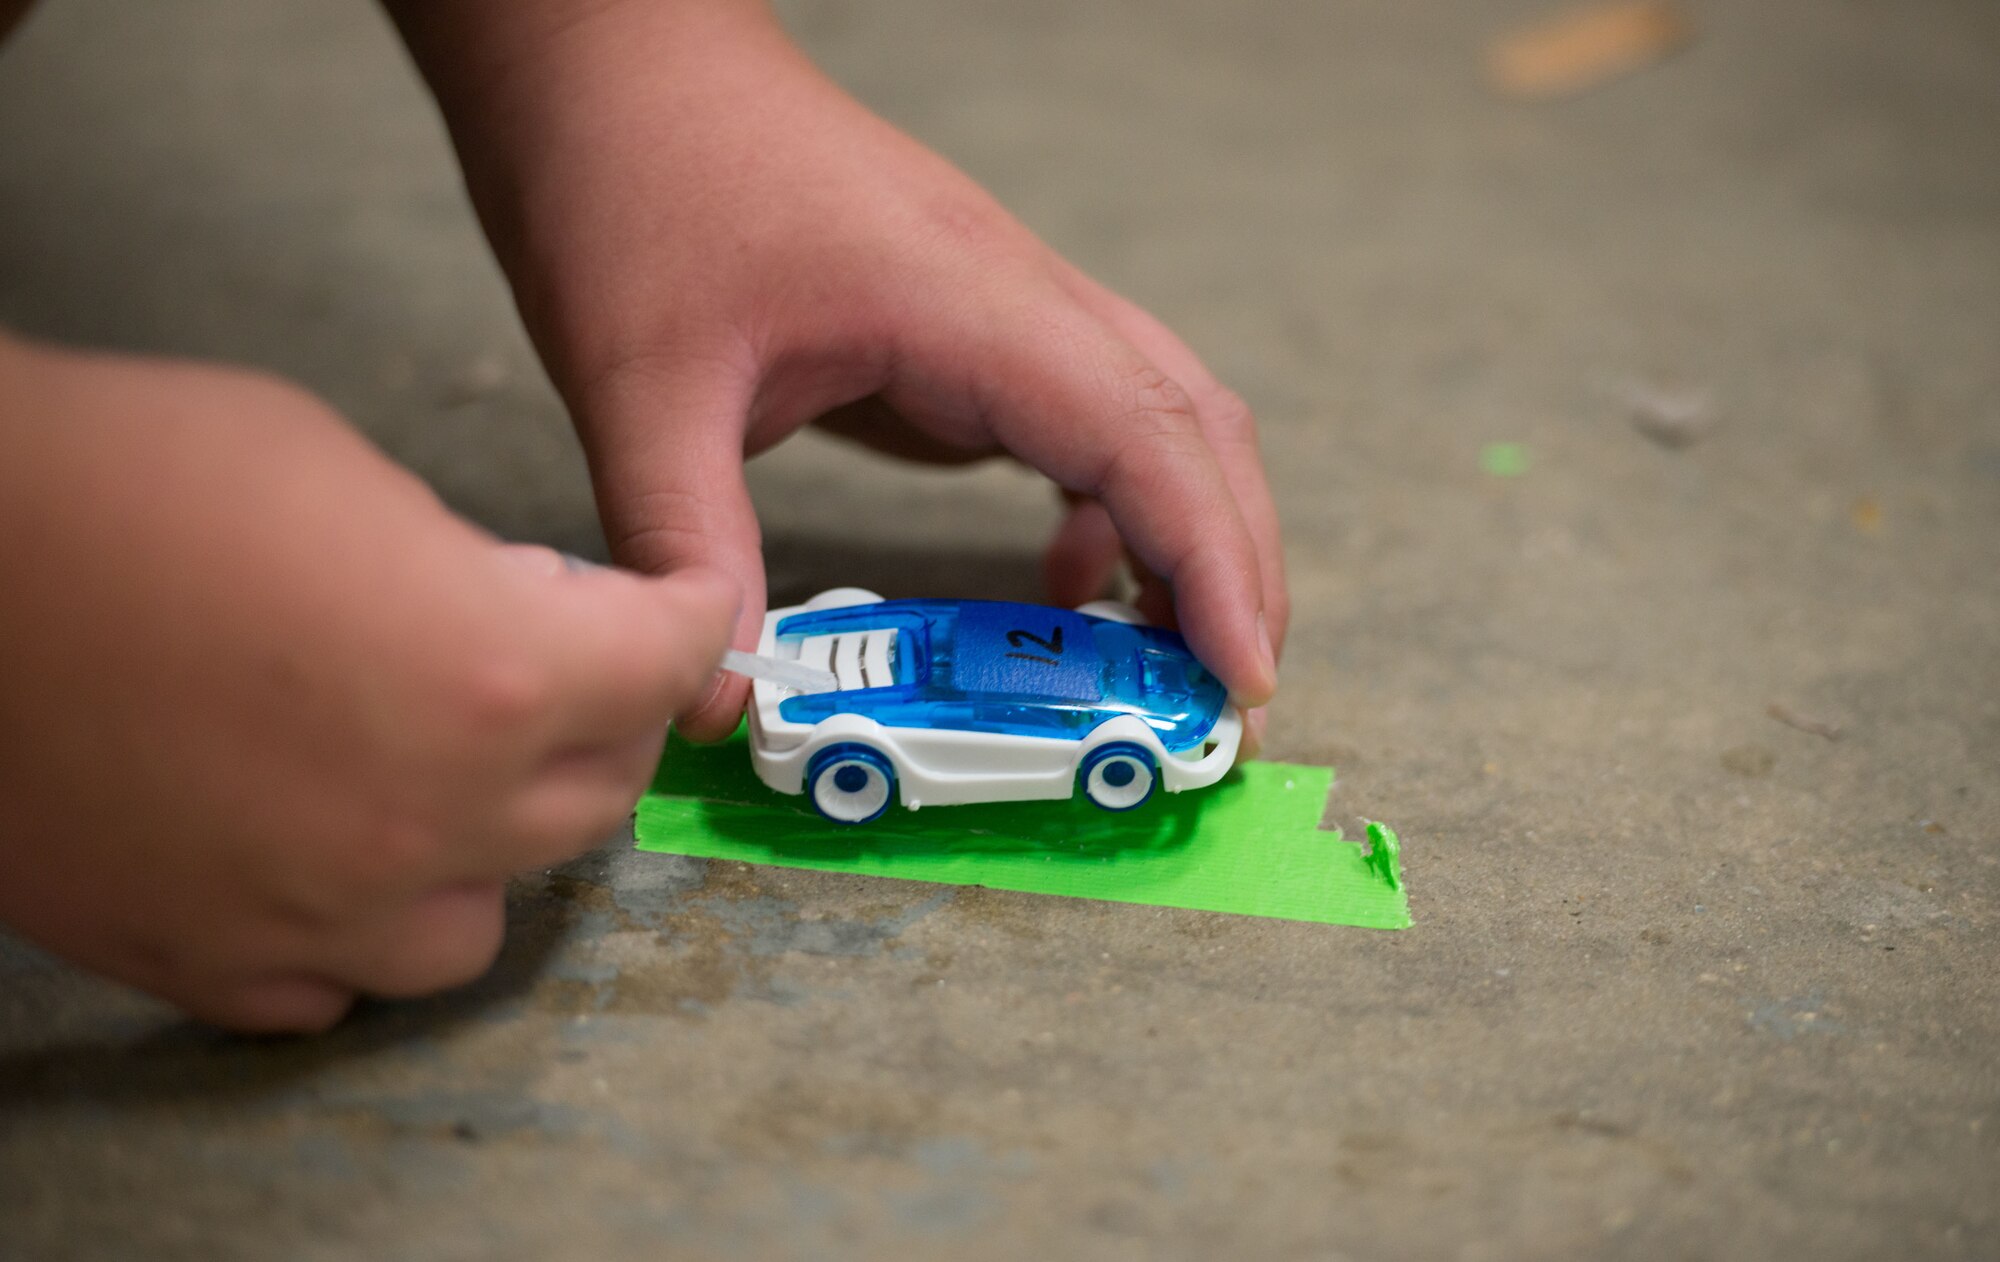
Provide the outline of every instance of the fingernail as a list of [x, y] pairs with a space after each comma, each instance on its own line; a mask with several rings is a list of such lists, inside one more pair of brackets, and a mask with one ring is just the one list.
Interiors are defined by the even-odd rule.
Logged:
[[502, 556], [508, 561], [530, 572], [546, 576], [552, 576], [563, 571], [566, 563], [563, 555], [550, 548], [535, 544], [508, 543], [502, 546]]
[[1257, 617], [1257, 627], [1262, 664], [1273, 687], [1277, 684], [1277, 667], [1273, 643], [1269, 631], [1266, 616], [1261, 610]]
[[1255, 759], [1262, 753], [1267, 712], [1263, 706], [1253, 709], [1241, 710], [1243, 733], [1237, 756], [1237, 764]]
[[712, 677], [711, 685], [699, 703], [689, 713], [703, 713], [717, 702], [730, 681], [728, 673], [718, 670]]
[[[728, 681], [727, 675], [718, 671], [712, 678], [711, 684], [700, 700], [674, 717], [673, 727], [688, 739], [707, 742], [718, 738], [689, 734], [686, 729], [688, 720], [703, 716], [715, 704]], [[698, 734], [702, 725], [696, 723]]]

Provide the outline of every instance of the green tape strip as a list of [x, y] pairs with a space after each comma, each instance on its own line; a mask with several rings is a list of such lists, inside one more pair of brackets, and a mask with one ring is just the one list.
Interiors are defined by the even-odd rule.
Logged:
[[637, 806], [636, 833], [640, 850], [838, 872], [1385, 929], [1405, 928], [1412, 924], [1398, 866], [1396, 837], [1386, 826], [1369, 824], [1370, 850], [1318, 827], [1333, 777], [1331, 769], [1266, 762], [1247, 763], [1211, 789], [1166, 795], [1128, 814], [1103, 812], [1083, 800], [896, 809], [865, 827], [838, 827], [819, 818], [801, 798], [776, 794], [761, 784], [750, 767], [746, 736], [741, 732], [722, 744], [699, 747], [673, 736], [653, 785]]

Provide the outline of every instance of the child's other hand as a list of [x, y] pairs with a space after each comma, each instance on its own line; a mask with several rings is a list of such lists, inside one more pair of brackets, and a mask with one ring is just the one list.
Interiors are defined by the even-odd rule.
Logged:
[[[580, 421], [615, 556], [648, 572], [700, 563], [740, 577], [745, 598], [736, 644], [754, 646], [765, 594], [757, 522], [745, 487], [742, 460], [814, 420], [891, 452], [939, 461], [1012, 453], [1069, 492], [1073, 509], [1048, 551], [1051, 595], [1068, 604], [1094, 596], [1126, 547], [1148, 579], [1140, 604], [1155, 618], [1175, 616], [1191, 644], [1247, 707], [1270, 699], [1288, 608], [1278, 528], [1249, 412], [1168, 329], [1057, 257], [957, 170], [860, 106], [806, 63], [759, 4], [552, 2], [499, 7], [426, 1], [392, 5], [448, 112], [476, 198], [538, 344]], [[735, 725], [747, 685], [727, 675], [684, 730], [715, 737]]]
[[569, 574], [550, 551], [502, 546], [456, 518], [313, 399], [265, 378], [189, 365], [61, 354], [0, 340], [0, 919], [53, 949], [225, 1026], [273, 1030], [313, 1029], [334, 1022], [357, 994], [417, 995], [470, 979], [487, 967], [502, 937], [502, 882], [512, 872], [567, 859], [618, 826], [648, 779], [670, 717], [702, 696], [738, 614], [733, 582], [696, 571], [656, 580], [608, 570]]

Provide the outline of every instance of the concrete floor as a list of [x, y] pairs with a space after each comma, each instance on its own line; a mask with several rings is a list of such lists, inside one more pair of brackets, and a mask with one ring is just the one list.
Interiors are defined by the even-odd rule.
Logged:
[[[1288, 531], [1299, 609], [1271, 753], [1340, 767], [1331, 818], [1382, 817], [1402, 830], [1416, 929], [1385, 934], [636, 856], [623, 843], [519, 887], [511, 948], [488, 983], [441, 1001], [373, 1008], [319, 1041], [224, 1040], [13, 944], [0, 947], [0, 1256], [157, 1258], [1996, 1257], [2000, 1233], [2000, 11], [1984, 0], [1697, 2], [1700, 43], [1668, 65], [1562, 105], [1496, 103], [1477, 75], [1483, 39], [1540, 10], [1532, 0], [820, 2], [790, 8], [801, 38], [857, 93], [960, 161], [1079, 263], [1156, 308], [1259, 406]], [[460, 197], [438, 126], [376, 13], [356, 0], [52, 0], [0, 59], [0, 322], [58, 337], [254, 361], [306, 380], [472, 515], [511, 535], [600, 550], [579, 458]], [[757, 466], [779, 595], [855, 580], [893, 592], [1030, 593], [1049, 504], [1023, 475], [907, 473], [804, 439]], [[1631, 385], [1710, 391], [1720, 426], [1696, 447], [1668, 451], [1631, 427]], [[1482, 473], [1484, 443], [1527, 444], [1523, 476]], [[1771, 703], [1842, 730], [1833, 740], [1770, 718]]]

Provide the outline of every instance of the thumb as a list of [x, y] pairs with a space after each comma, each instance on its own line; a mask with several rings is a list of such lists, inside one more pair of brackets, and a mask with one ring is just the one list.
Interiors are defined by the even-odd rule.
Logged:
[[[664, 369], [619, 375], [592, 401], [584, 430], [600, 511], [614, 559], [641, 574], [671, 574], [694, 566], [713, 571], [735, 583], [740, 612], [730, 641], [740, 648], [755, 649], [767, 600], [760, 530], [744, 476], [743, 429], [754, 384], [748, 374], [717, 370], [711, 363], [695, 371]], [[678, 724], [684, 734], [696, 740], [718, 740], [736, 729], [748, 694], [748, 682], [734, 675], [714, 673]]]
[[702, 703], [738, 622], [739, 598], [736, 582], [712, 570], [695, 566], [656, 578], [602, 566], [569, 564], [546, 549], [508, 549], [535, 607], [556, 676], [553, 692], [561, 711], [556, 720], [571, 742], [588, 747], [614, 746], [637, 736], [661, 732], [669, 721]]
[[566, 567], [558, 556], [510, 554], [511, 629], [527, 643], [534, 666], [527, 675], [540, 719], [534, 729], [529, 772], [506, 797], [503, 826], [484, 838], [460, 879], [483, 879], [503, 867], [545, 866], [562, 860], [622, 821], [655, 768], [669, 722], [705, 696], [738, 618], [736, 583], [708, 569], [690, 568], [654, 578], [603, 566]]

